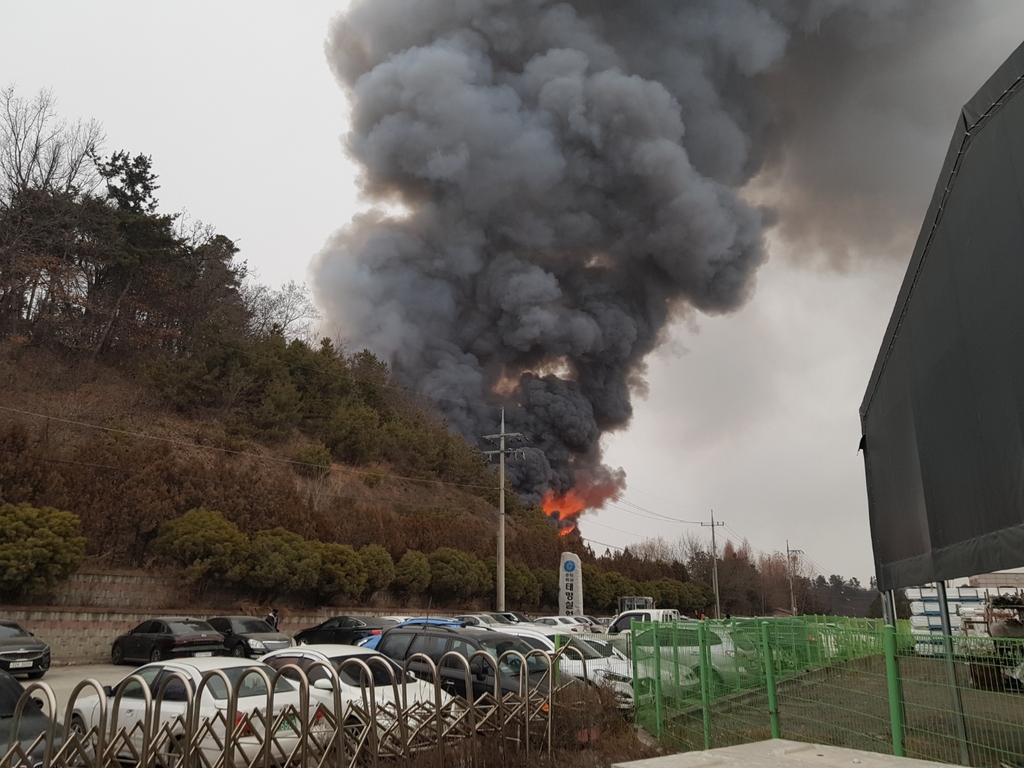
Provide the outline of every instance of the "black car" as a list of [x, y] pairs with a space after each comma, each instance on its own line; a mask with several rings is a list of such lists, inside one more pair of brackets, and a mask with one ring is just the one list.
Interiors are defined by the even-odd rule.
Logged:
[[358, 640], [371, 635], [380, 634], [386, 629], [395, 625], [394, 621], [387, 619], [380, 619], [365, 617], [340, 616], [331, 618], [314, 627], [305, 629], [297, 633], [294, 637], [297, 644], [355, 644]]
[[148, 662], [177, 657], [218, 656], [227, 654], [223, 636], [205, 621], [186, 617], [161, 617], [143, 622], [129, 632], [116, 638], [111, 648], [111, 660], [113, 664], [120, 664], [126, 661]]
[[[25, 702], [18, 727], [17, 738], [23, 752], [29, 756], [33, 765], [41, 764], [45, 747], [45, 737], [51, 726], [51, 720], [42, 710], [37, 699], [31, 698]], [[19, 699], [26, 693], [20, 682], [8, 673], [0, 671], [0, 757], [6, 755], [10, 749], [14, 723], [14, 715]], [[54, 749], [61, 745], [62, 729], [59, 724], [54, 724]], [[15, 759], [11, 765], [17, 765], [19, 760]]]
[[276, 630], [263, 619], [245, 616], [218, 616], [207, 619], [208, 623], [223, 636], [228, 656], [255, 658], [272, 651], [290, 647], [294, 644], [289, 636]]
[[50, 667], [51, 659], [50, 649], [47, 644], [35, 638], [32, 633], [12, 621], [0, 620], [0, 669], [5, 670], [14, 675], [24, 674], [33, 679], [41, 678]]
[[[525, 656], [534, 649], [518, 637], [497, 631], [474, 627], [456, 628], [431, 625], [422, 626], [396, 627], [385, 631], [377, 647], [380, 652], [401, 664], [415, 654], [423, 654], [438, 664], [445, 653], [454, 652], [468, 659], [478, 651], [484, 651], [494, 660], [498, 660], [498, 684], [503, 694], [520, 693], [520, 677], [521, 661], [515, 656], [501, 656], [509, 651], [517, 651]], [[466, 667], [459, 659], [449, 658], [438, 668], [442, 687], [451, 694], [467, 698]], [[495, 690], [495, 666], [491, 661], [478, 657], [471, 661], [471, 676], [474, 700]], [[530, 689], [546, 694], [549, 686], [548, 661], [536, 654], [527, 658], [527, 683]], [[415, 660], [408, 664], [408, 670], [421, 679], [430, 680], [432, 676], [430, 665], [423, 661]]]

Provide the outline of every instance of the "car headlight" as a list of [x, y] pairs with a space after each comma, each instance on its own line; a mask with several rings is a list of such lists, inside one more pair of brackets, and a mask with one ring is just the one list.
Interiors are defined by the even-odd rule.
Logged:
[[265, 646], [263, 642], [259, 640], [255, 639], [247, 638], [246, 641], [250, 648], [254, 650], [265, 650]]

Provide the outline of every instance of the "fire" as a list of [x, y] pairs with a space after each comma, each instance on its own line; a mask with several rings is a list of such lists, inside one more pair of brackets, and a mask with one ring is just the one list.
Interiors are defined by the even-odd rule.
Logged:
[[576, 485], [561, 495], [549, 490], [543, 494], [541, 506], [546, 515], [559, 523], [559, 536], [566, 536], [577, 528], [577, 520], [580, 514], [588, 509], [603, 507], [606, 501], [618, 499], [623, 478], [615, 477], [600, 481], [583, 472], [576, 472]]
[[544, 493], [541, 504], [542, 508], [547, 515], [558, 521], [562, 521], [579, 514], [589, 505], [575, 489], [570, 489], [566, 494], [556, 495], [551, 490]]

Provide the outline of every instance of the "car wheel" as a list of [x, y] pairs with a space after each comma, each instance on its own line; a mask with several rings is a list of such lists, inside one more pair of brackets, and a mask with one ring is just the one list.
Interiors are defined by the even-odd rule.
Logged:
[[151, 662], [157, 662], [162, 660], [163, 656], [161, 649], [158, 647], [154, 647], [151, 651], [149, 658]]
[[156, 754], [157, 764], [161, 768], [177, 768], [182, 765], [182, 761], [184, 753], [184, 746], [180, 737], [175, 737], [170, 739], [166, 752]]
[[111, 652], [111, 663], [118, 666], [124, 662], [124, 652], [122, 646], [119, 644], [113, 644]]
[[94, 744], [89, 737], [89, 732], [82, 717], [77, 714], [73, 714], [70, 721], [69, 737], [76, 738], [81, 745], [79, 749], [79, 754], [68, 764], [74, 766], [84, 766], [93, 764], [95, 755]]
[[239, 658], [245, 657], [246, 653], [243, 645], [240, 643], [233, 646], [229, 654], [234, 657]]

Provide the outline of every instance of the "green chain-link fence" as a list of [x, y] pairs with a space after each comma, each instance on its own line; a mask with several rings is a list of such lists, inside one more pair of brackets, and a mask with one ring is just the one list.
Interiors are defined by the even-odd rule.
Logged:
[[727, 746], [774, 736], [946, 762], [1006, 768], [1024, 768], [1024, 640], [913, 635], [904, 621], [896, 628], [884, 626], [881, 621], [835, 617], [800, 617], [669, 623], [634, 623], [628, 646], [633, 661], [636, 720], [667, 746], [687, 750]]

